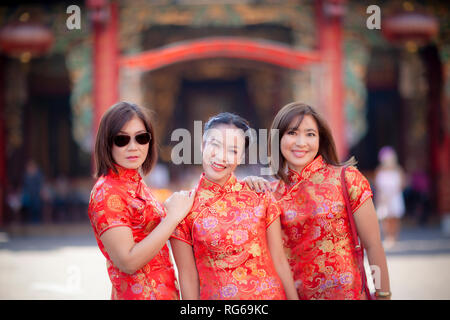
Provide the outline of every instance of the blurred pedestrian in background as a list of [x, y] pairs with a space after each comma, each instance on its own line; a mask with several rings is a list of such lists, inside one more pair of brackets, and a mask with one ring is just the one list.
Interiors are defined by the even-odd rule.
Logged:
[[[431, 187], [429, 177], [426, 172], [422, 169], [417, 169], [410, 175], [410, 186], [408, 187], [407, 194], [409, 201], [410, 199], [409, 208], [406, 204], [406, 208], [411, 210], [411, 212], [407, 211], [406, 213], [412, 217], [415, 221], [417, 223], [422, 226], [428, 222], [429, 215], [432, 210], [432, 207], [430, 199], [430, 191]], [[405, 198], [405, 202], [407, 201]]]
[[37, 223], [41, 221], [42, 201], [41, 195], [41, 191], [43, 184], [43, 177], [37, 165], [33, 160], [29, 160], [26, 166], [26, 170], [23, 183], [22, 194], [22, 208], [25, 215], [25, 221], [33, 223]]
[[383, 244], [385, 248], [390, 248], [395, 244], [400, 230], [400, 220], [405, 212], [405, 206], [402, 192], [404, 188], [404, 173], [397, 160], [397, 155], [394, 149], [388, 145], [379, 150], [378, 156], [380, 164], [376, 169], [375, 180], [375, 203], [378, 216], [382, 223], [382, 227], [384, 235], [384, 239]]
[[147, 186], [150, 186], [152, 193], [158, 201], [162, 203], [169, 198], [172, 193], [169, 188], [170, 180], [170, 176], [169, 171], [166, 165], [159, 163], [154, 166], [154, 167], [151, 173], [143, 178]]

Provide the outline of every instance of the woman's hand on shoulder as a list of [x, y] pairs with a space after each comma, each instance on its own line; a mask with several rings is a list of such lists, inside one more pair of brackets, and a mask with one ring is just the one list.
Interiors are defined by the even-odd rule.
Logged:
[[270, 182], [263, 178], [256, 176], [248, 176], [242, 180], [253, 190], [257, 192], [260, 192], [273, 191]]
[[176, 219], [177, 223], [181, 222], [190, 211], [192, 207], [194, 201], [195, 195], [195, 190], [190, 191], [181, 191], [173, 193], [164, 203], [164, 205], [167, 211], [167, 217], [171, 219]]

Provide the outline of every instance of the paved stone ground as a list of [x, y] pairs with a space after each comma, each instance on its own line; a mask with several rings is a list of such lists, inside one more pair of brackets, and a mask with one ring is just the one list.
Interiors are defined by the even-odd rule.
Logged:
[[0, 243], [0, 299], [109, 299], [111, 287], [106, 271], [105, 260], [99, 250], [92, 234], [84, 234], [82, 235], [60, 236], [32, 236], [10, 237], [7, 242]]
[[[14, 235], [4, 232], [0, 232], [0, 299], [109, 299], [111, 287], [106, 271], [105, 260], [99, 250], [89, 225], [78, 227], [76, 232], [65, 232], [59, 234], [52, 228], [48, 231], [28, 232], [28, 235]], [[426, 229], [406, 229], [402, 231], [399, 241], [392, 249], [386, 250], [390, 274], [393, 299], [450, 299], [450, 238], [443, 237], [437, 227]]]
[[439, 228], [429, 228], [425, 229], [406, 229], [401, 232], [399, 240], [392, 249], [386, 250], [391, 286], [393, 294], [392, 299], [450, 299], [450, 238], [444, 237], [441, 233]]

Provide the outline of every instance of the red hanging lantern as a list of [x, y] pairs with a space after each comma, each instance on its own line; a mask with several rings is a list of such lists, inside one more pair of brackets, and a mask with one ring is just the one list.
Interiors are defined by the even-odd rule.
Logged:
[[0, 30], [0, 51], [5, 53], [10, 56], [15, 57], [19, 57], [25, 53], [26, 53], [32, 57], [43, 55], [50, 49], [54, 41], [54, 37], [51, 31], [46, 27], [40, 24], [31, 22], [15, 22], [3, 26]]
[[432, 16], [415, 12], [404, 12], [385, 18], [382, 22], [382, 31], [385, 37], [390, 41], [400, 43], [412, 41], [422, 44], [431, 40], [439, 31], [439, 24], [436, 18]]

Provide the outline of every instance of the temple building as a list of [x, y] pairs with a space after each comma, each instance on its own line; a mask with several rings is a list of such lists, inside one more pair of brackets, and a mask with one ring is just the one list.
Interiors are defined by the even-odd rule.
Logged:
[[409, 189], [427, 196], [421, 208], [409, 208], [414, 211], [427, 211], [418, 218], [428, 221], [448, 221], [450, 212], [450, 5], [442, 1], [260, 0], [88, 0], [80, 1], [5, 2], [0, 7], [0, 226], [12, 223], [19, 211], [27, 165], [32, 161], [42, 173], [43, 213], [46, 201], [53, 207], [40, 221], [71, 220], [63, 206], [68, 205], [83, 211], [92, 185], [92, 152], [95, 135], [102, 113], [116, 101], [129, 101], [150, 109], [159, 145], [159, 164], [166, 172], [170, 185], [160, 187], [174, 189], [183, 186], [186, 170], [195, 166], [172, 164], [171, 155], [174, 144], [170, 134], [179, 127], [194, 132], [194, 121], [206, 121], [211, 115], [224, 111], [236, 112], [249, 120], [254, 128], [268, 128], [276, 112], [284, 105], [293, 101], [301, 101], [316, 107], [330, 123], [341, 161], [353, 155], [358, 159], [358, 168], [371, 180], [378, 161], [377, 154], [383, 146], [390, 145], [397, 151], [400, 163], [408, 177]]

